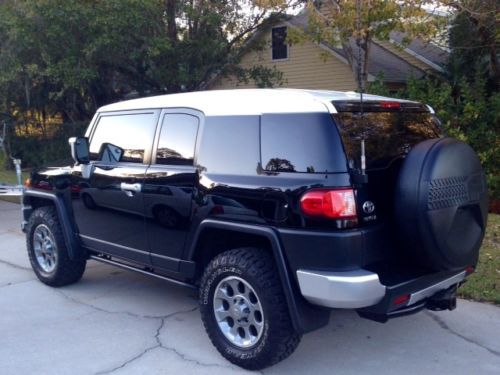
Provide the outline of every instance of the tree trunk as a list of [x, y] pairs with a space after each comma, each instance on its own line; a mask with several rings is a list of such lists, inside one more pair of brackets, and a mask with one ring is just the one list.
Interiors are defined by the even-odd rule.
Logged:
[[165, 6], [167, 25], [167, 35], [171, 42], [176, 43], [177, 41], [177, 33], [176, 16], [177, 4], [177, 0], [165, 0]]
[[[177, 0], [165, 0], [165, 8], [167, 27], [167, 36], [175, 50], [175, 46], [177, 45], [178, 41], [178, 33], [176, 21], [177, 4]], [[179, 77], [179, 64], [177, 58], [172, 58], [171, 61], [167, 61], [168, 65], [173, 77]], [[175, 93], [181, 91], [181, 86], [177, 79], [175, 81], [170, 83], [167, 88], [169, 93]]]

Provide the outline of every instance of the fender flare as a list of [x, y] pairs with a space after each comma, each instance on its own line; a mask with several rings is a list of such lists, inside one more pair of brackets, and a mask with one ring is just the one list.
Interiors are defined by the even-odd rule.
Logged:
[[68, 213], [65, 207], [64, 197], [58, 194], [27, 189], [23, 191], [22, 203], [23, 201], [22, 209], [23, 219], [22, 228], [24, 232], [26, 225], [33, 210], [30, 203], [27, 198], [31, 197], [44, 199], [52, 202], [55, 207], [60, 222], [63, 235], [69, 258], [73, 260], [78, 259], [85, 256], [75, 236], [74, 226]]
[[301, 334], [309, 332], [320, 328], [328, 324], [330, 314], [329, 310], [314, 306], [307, 302], [302, 296], [298, 287], [294, 281], [290, 276], [290, 272], [288, 268], [279, 235], [274, 229], [264, 226], [240, 223], [228, 222], [211, 219], [206, 219], [199, 224], [195, 234], [187, 255], [187, 259], [192, 260], [194, 258], [199, 238], [204, 231], [208, 229], [220, 229], [260, 236], [266, 238], [271, 245], [271, 249], [279, 274], [294, 329]]

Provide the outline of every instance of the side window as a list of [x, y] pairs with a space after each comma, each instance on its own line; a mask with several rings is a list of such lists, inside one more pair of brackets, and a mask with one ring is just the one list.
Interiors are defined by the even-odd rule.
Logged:
[[315, 173], [342, 172], [346, 171], [346, 159], [337, 129], [329, 113], [296, 113], [292, 114], [262, 114], [261, 131], [261, 147], [262, 165], [265, 170], [272, 172], [300, 172]]
[[287, 27], [276, 27], [272, 29], [272, 60], [279, 60], [288, 58], [288, 46], [286, 43]]
[[214, 173], [244, 175], [256, 174], [258, 164], [260, 160], [259, 153], [259, 116], [215, 116], [213, 117], [206, 117], [197, 163], [209, 173]]
[[150, 148], [153, 142], [157, 116], [152, 112], [150, 113], [124, 114], [116, 115], [104, 115], [100, 117], [90, 143], [90, 159], [102, 161], [107, 163], [124, 162], [142, 163], [143, 161], [145, 150]]
[[186, 114], [166, 114], [163, 118], [161, 130], [156, 155], [156, 164], [184, 165], [193, 165], [194, 154], [197, 134], [199, 125], [199, 121], [198, 117]]

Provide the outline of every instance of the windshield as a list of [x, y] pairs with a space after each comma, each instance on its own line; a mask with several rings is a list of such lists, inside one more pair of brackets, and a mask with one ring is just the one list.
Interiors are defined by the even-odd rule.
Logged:
[[333, 116], [339, 128], [351, 169], [360, 169], [361, 149], [361, 140], [365, 139], [366, 168], [370, 170], [388, 167], [398, 157], [407, 153], [415, 145], [427, 139], [440, 137], [439, 122], [435, 116], [428, 112], [366, 112], [362, 114], [358, 112], [341, 112]]

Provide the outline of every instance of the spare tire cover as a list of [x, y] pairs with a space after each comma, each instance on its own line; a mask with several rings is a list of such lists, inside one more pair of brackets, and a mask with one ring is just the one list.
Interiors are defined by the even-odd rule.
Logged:
[[408, 249], [421, 264], [432, 270], [450, 270], [476, 265], [480, 248], [486, 227], [488, 201], [485, 175], [477, 155], [467, 144], [453, 138], [441, 138], [427, 140], [416, 145], [407, 156], [402, 166], [396, 187], [395, 202], [395, 217], [403, 247]]

